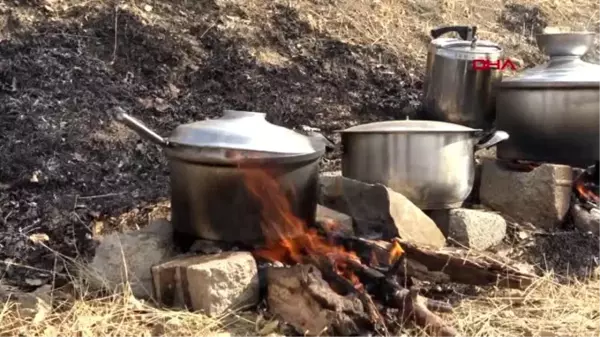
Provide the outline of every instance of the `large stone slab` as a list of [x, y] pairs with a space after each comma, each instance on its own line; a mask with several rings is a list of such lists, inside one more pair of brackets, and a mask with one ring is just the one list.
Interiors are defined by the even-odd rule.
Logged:
[[151, 266], [174, 256], [178, 253], [172, 241], [172, 227], [169, 221], [162, 219], [151, 222], [144, 230], [121, 233], [113, 233], [102, 238], [91, 264], [80, 267], [80, 274], [87, 282], [92, 289], [105, 289], [111, 291], [121, 291], [127, 284], [135, 297], [146, 299], [152, 297], [152, 285]]
[[195, 311], [199, 311], [209, 316], [217, 316], [227, 311], [241, 309], [258, 304], [259, 298], [259, 280], [256, 262], [251, 253], [245, 252], [226, 252], [218, 254], [194, 256], [180, 256], [152, 267], [153, 284], [155, 297], [158, 302], [164, 305], [174, 307], [184, 307]]
[[480, 197], [482, 204], [509, 216], [519, 221], [529, 222], [542, 229], [552, 230], [562, 223], [569, 209], [573, 176], [572, 170], [569, 166], [549, 164], [543, 164], [528, 172], [523, 172], [508, 170], [492, 159], [484, 158], [482, 172], [480, 192]]
[[354, 230], [357, 235], [371, 237], [380, 237], [384, 239], [390, 239], [394, 237], [399, 237], [417, 244], [439, 248], [445, 246], [445, 238], [435, 222], [403, 195], [392, 190], [381, 184], [368, 184], [343, 177], [341, 175], [328, 173], [320, 176], [320, 190], [319, 203], [335, 210], [350, 215], [354, 221]]

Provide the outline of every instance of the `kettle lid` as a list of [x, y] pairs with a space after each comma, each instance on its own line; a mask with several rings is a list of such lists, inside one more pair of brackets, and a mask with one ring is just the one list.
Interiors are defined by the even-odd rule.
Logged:
[[442, 56], [449, 58], [465, 60], [488, 59], [491, 57], [499, 57], [504, 52], [501, 46], [493, 42], [486, 40], [477, 40], [467, 41], [459, 39], [449, 38], [440, 38], [431, 42], [437, 46], [436, 54]]
[[219, 118], [195, 122], [178, 126], [169, 138], [170, 143], [191, 147], [213, 148], [246, 151], [253, 151], [287, 156], [312, 154], [325, 151], [325, 144], [283, 127], [275, 125], [267, 121], [265, 113], [229, 110], [225, 110], [223, 115]]

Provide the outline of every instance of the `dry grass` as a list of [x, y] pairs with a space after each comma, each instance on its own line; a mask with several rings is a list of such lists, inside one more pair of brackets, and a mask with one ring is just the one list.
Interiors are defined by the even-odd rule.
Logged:
[[553, 282], [549, 276], [540, 279], [525, 291], [518, 291], [498, 290], [464, 301], [453, 315], [456, 327], [465, 335], [472, 336], [600, 336], [600, 313], [599, 309], [600, 295], [600, 283], [592, 280], [588, 283], [576, 283], [569, 285], [560, 285]]
[[[526, 42], [532, 30], [524, 24], [522, 31], [511, 31], [498, 22], [504, 7], [504, 0], [340, 0], [335, 2], [302, 0], [278, 1], [296, 8], [302, 16], [318, 31], [354, 44], [379, 44], [404, 57], [406, 67], [415, 72], [422, 71], [430, 29], [441, 24], [474, 24], [478, 26], [481, 38], [489, 39], [502, 44], [510, 55], [530, 63], [539, 58], [536, 46]], [[256, 315], [245, 317], [234, 315], [216, 319], [193, 313], [160, 310], [136, 300], [127, 291], [109, 296], [97, 297], [87, 293], [76, 295], [56, 294], [55, 302], [65, 302], [53, 310], [46, 310], [42, 304], [36, 312], [44, 312], [34, 317], [25, 317], [10, 301], [4, 304], [0, 313], [0, 335], [52, 336], [61, 335], [70, 336], [175, 335], [184, 336], [229, 333], [236, 335], [268, 334], [256, 320]], [[464, 335], [479, 336], [515, 336], [600, 335], [600, 286], [598, 281], [568, 285], [558, 285], [545, 276], [525, 291], [490, 291], [482, 295], [465, 300], [449, 318]], [[597, 31], [600, 4], [595, 0], [521, 0], [519, 4], [537, 6], [547, 15], [549, 24]], [[262, 0], [242, 1], [252, 16], [244, 25], [252, 26], [252, 20], [259, 20], [270, 2]], [[266, 47], [256, 51], [263, 61], [278, 64], [285, 62]], [[164, 25], [170, 23], [153, 12], [147, 14], [149, 23]], [[134, 7], [144, 8], [142, 3], [131, 2]]]
[[429, 31], [433, 28], [445, 25], [477, 25], [479, 38], [491, 40], [500, 44], [505, 48], [508, 56], [521, 59], [528, 63], [539, 60], [539, 54], [536, 46], [532, 44], [533, 30], [525, 20], [520, 28], [508, 30], [499, 20], [509, 3], [531, 7], [538, 7], [546, 16], [548, 25], [562, 27], [573, 30], [581, 30], [598, 31], [600, 3], [594, 0], [531, 0], [511, 1], [489, 0], [352, 0], [335, 1], [335, 5], [314, 6], [314, 1], [301, 0], [292, 2], [314, 27], [342, 40], [357, 44], [379, 44], [399, 55], [403, 56], [407, 66], [418, 72], [422, 70], [427, 51], [427, 45], [430, 40]]
[[[25, 315], [12, 303], [6, 302], [0, 312], [0, 335], [52, 336], [121, 336], [125, 335], [149, 336], [236, 335], [275, 335], [274, 324], [253, 313], [243, 314], [232, 314], [219, 318], [209, 318], [203, 315], [188, 312], [161, 310], [132, 297], [127, 291], [110, 296], [98, 297], [89, 293], [81, 297], [57, 291], [53, 300], [55, 309], [50, 311], [45, 304], [36, 308], [37, 316]], [[598, 304], [600, 300], [600, 286], [598, 281], [568, 285], [560, 285], [552, 282], [550, 276], [540, 279], [525, 291], [507, 290], [490, 290], [486, 293], [465, 300], [457, 307], [455, 312], [446, 316], [463, 335], [474, 336], [596, 336], [600, 335], [600, 314]], [[53, 302], [48, 296], [40, 295], [40, 299], [46, 303]]]

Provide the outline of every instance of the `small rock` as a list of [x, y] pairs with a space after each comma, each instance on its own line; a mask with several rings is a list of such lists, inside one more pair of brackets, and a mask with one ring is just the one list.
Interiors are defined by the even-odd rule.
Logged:
[[146, 299], [152, 297], [152, 281], [151, 270], [152, 266], [176, 255], [176, 250], [172, 241], [172, 228], [170, 223], [163, 219], [152, 221], [144, 230], [121, 233], [113, 233], [103, 238], [91, 263], [80, 270], [82, 275], [93, 289], [120, 290], [124, 284], [128, 282], [134, 297]]
[[25, 278], [25, 282], [27, 285], [39, 287], [40, 286], [44, 283], [44, 281], [40, 279]]
[[251, 253], [245, 252], [225, 252], [220, 254], [197, 256], [181, 256], [152, 267], [153, 283], [156, 300], [166, 306], [186, 307], [196, 311], [200, 311], [209, 316], [217, 316], [229, 310], [236, 310], [255, 305], [259, 302], [259, 283], [257, 263]]
[[38, 243], [45, 242], [50, 240], [48, 235], [44, 233], [36, 233], [29, 236], [29, 240], [33, 242], [34, 243]]
[[562, 223], [569, 209], [573, 176], [571, 168], [565, 165], [543, 164], [529, 172], [521, 172], [504, 169], [494, 159], [484, 158], [483, 163], [480, 192], [480, 199], [483, 204], [493, 209], [501, 212], [521, 222], [530, 222], [540, 229], [553, 230]]
[[449, 239], [465, 247], [480, 250], [485, 250], [500, 243], [504, 238], [506, 234], [507, 224], [504, 218], [498, 214], [484, 211], [467, 209], [453, 209], [449, 211], [448, 235]]
[[375, 236], [385, 239], [399, 237], [419, 245], [425, 245], [435, 248], [442, 248], [445, 244], [445, 239], [441, 231], [431, 219], [403, 195], [392, 190], [381, 184], [369, 184], [346, 178], [336, 174], [320, 175], [320, 190], [319, 203], [337, 211], [350, 215], [354, 221], [354, 230], [358, 236]]
[[4, 301], [2, 302], [9, 301], [16, 303], [14, 308], [20, 317], [30, 319], [33, 325], [40, 325], [52, 311], [52, 287], [49, 285], [43, 286], [37, 289], [33, 292], [27, 293], [21, 292], [16, 289], [11, 289], [3, 285], [0, 285], [0, 298]]
[[154, 8], [150, 5], [146, 4], [145, 6], [144, 4], [144, 10], [147, 12], [151, 12], [153, 9]]
[[329, 229], [335, 230], [345, 234], [352, 235], [354, 234], [353, 226], [353, 222], [352, 218], [348, 215], [331, 209], [327, 207], [321, 205], [317, 205], [316, 222], [323, 224], [326, 227], [334, 227]]

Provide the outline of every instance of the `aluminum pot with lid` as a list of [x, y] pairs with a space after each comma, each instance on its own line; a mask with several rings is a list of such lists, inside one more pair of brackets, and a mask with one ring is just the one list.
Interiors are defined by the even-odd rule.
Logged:
[[265, 238], [260, 224], [266, 220], [277, 221], [280, 219], [264, 219], [261, 210], [264, 206], [248, 188], [244, 170], [259, 170], [273, 174], [275, 181], [281, 188], [281, 194], [273, 197], [284, 197], [289, 205], [292, 214], [310, 226], [315, 220], [318, 186], [318, 163], [325, 150], [325, 143], [321, 140], [307, 137], [286, 128], [269, 123], [264, 113], [226, 110], [221, 118], [196, 122], [178, 126], [168, 138], [164, 138], [148, 128], [138, 120], [124, 113], [117, 115], [118, 120], [131, 128], [141, 136], [161, 146], [169, 159], [170, 173], [172, 222], [175, 232], [196, 238], [254, 245], [263, 244]]
[[525, 70], [513, 77], [504, 79], [499, 85], [497, 101], [497, 126], [510, 133], [511, 138], [497, 147], [497, 157], [506, 160], [520, 160], [553, 163], [584, 167], [591, 165], [599, 158], [599, 147], [600, 65], [584, 62], [581, 58], [593, 44], [595, 34], [590, 32], [571, 32], [542, 34], [536, 36], [538, 47], [551, 58], [547, 63]]
[[420, 208], [425, 210], [456, 208], [461, 206], [473, 188], [475, 169], [474, 148], [485, 148], [490, 147], [508, 138], [508, 133], [501, 131], [484, 132], [480, 130], [445, 122], [414, 120], [402, 120], [371, 123], [357, 126], [341, 131], [342, 145], [342, 176], [371, 184], [380, 183], [402, 194]]
[[[495, 120], [495, 95], [494, 86], [502, 80], [502, 71], [494, 67], [487, 69], [477, 69], [473, 66], [473, 62], [482, 62], [488, 60], [493, 63], [503, 59], [503, 50], [499, 45], [489, 41], [476, 39], [477, 27], [465, 26], [451, 26], [438, 28], [431, 31], [432, 40], [428, 48], [423, 98], [425, 119], [454, 123], [474, 128], [491, 129]], [[445, 38], [440, 36], [455, 31], [461, 38]]]

